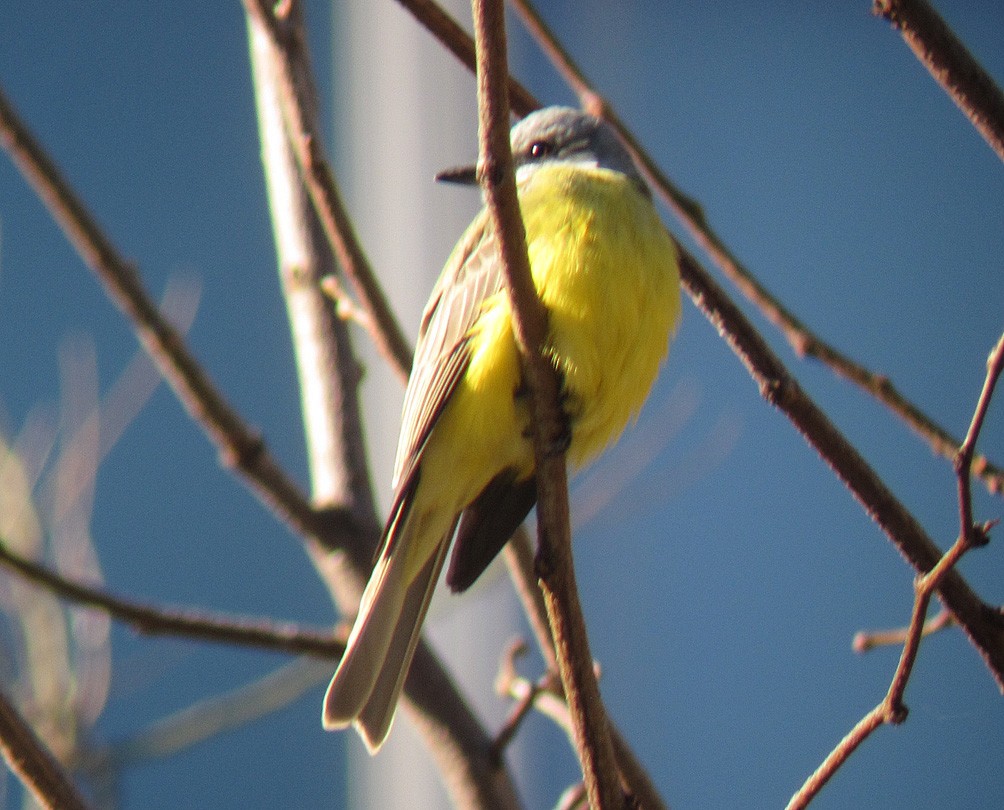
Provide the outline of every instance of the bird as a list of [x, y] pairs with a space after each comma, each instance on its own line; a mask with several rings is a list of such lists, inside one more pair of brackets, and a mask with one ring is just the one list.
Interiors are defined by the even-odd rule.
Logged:
[[[464, 591], [480, 576], [537, 502], [530, 412], [496, 231], [486, 207], [470, 223], [449, 257], [422, 315], [413, 365], [405, 395], [393, 480], [394, 496], [375, 561], [341, 659], [325, 695], [321, 722], [328, 731], [354, 726], [371, 754], [377, 753], [388, 736], [429, 604], [452, 542], [453, 550], [445, 578], [452, 591]], [[653, 204], [651, 194], [631, 156], [607, 121], [571, 107], [546, 107], [527, 115], [510, 132], [517, 191], [534, 285], [549, 317], [545, 353], [559, 374], [562, 406], [567, 420], [567, 460], [578, 470], [615, 440], [640, 410], [668, 353], [681, 313], [678, 252]], [[475, 185], [477, 172], [473, 167], [445, 171], [438, 179]]]

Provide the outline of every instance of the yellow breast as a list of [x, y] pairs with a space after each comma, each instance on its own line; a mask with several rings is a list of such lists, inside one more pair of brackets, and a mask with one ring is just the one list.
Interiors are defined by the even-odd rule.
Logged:
[[[681, 311], [676, 251], [648, 198], [625, 175], [605, 169], [542, 167], [519, 189], [531, 267], [537, 290], [549, 311], [550, 350], [563, 376], [572, 436], [568, 456], [574, 466], [582, 466], [616, 438], [640, 409], [655, 378]], [[513, 334], [509, 295], [504, 289], [485, 301], [469, 339], [470, 361], [425, 448], [414, 516], [414, 533], [427, 539], [415, 553], [416, 566], [422, 563], [457, 515], [501, 471], [513, 468], [521, 478], [534, 471], [527, 401], [516, 395], [521, 385], [519, 355]]]
[[648, 197], [625, 175], [604, 169], [552, 166], [538, 170], [521, 191], [521, 206], [526, 228], [530, 262], [535, 284], [550, 314], [551, 350], [564, 377], [567, 399], [565, 405], [573, 424], [569, 461], [578, 466], [588, 461], [619, 435], [630, 419], [637, 415], [654, 380], [680, 316], [679, 276], [676, 250]]

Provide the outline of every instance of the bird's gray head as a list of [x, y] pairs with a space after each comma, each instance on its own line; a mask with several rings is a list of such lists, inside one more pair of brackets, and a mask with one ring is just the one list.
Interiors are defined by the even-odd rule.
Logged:
[[549, 163], [568, 163], [617, 170], [642, 184], [636, 165], [610, 125], [598, 118], [575, 109], [564, 107], [548, 107], [530, 114], [513, 127], [511, 134], [511, 145], [518, 182], [537, 166]]
[[[516, 124], [511, 131], [511, 145], [517, 182], [523, 181], [540, 165], [562, 163], [610, 169], [623, 173], [633, 179], [647, 195], [648, 190], [632, 158], [609, 124], [596, 117], [572, 108], [553, 106], [535, 111]], [[465, 184], [477, 183], [475, 167], [468, 166], [447, 170], [437, 175], [437, 180]]]

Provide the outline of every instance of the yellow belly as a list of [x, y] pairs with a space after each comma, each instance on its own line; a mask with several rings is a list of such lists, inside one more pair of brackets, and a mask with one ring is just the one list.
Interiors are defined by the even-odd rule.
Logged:
[[625, 175], [601, 169], [554, 169], [527, 190], [523, 204], [531, 267], [538, 291], [549, 310], [551, 349], [563, 374], [573, 435], [568, 457], [576, 467], [588, 462], [621, 434], [628, 421], [637, 415], [666, 356], [670, 338], [680, 316], [679, 278], [675, 248], [650, 202]]
[[[615, 439], [640, 409], [657, 374], [680, 315], [679, 278], [675, 248], [648, 198], [625, 176], [605, 169], [542, 167], [519, 192], [534, 285], [549, 311], [549, 350], [562, 373], [571, 428], [570, 463], [577, 467], [587, 463]], [[504, 290], [486, 301], [471, 338], [471, 361], [424, 450], [412, 530], [424, 539], [414, 565], [430, 552], [430, 539], [444, 535], [453, 519], [502, 469], [515, 468], [523, 478], [533, 471], [533, 455], [529, 435], [529, 413], [525, 399], [515, 397], [520, 383], [520, 359], [512, 331], [509, 298]]]

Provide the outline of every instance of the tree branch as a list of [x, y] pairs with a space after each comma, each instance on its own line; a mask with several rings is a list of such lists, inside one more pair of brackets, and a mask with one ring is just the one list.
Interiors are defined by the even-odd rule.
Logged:
[[[452, 54], [473, 73], [477, 70], [474, 40], [455, 20], [433, 0], [398, 0], [399, 4], [412, 14], [419, 23], [424, 27]], [[521, 118], [543, 105], [521, 84], [514, 78], [506, 76], [511, 111]]]
[[191, 610], [181, 610], [145, 604], [114, 595], [102, 589], [76, 582], [60, 575], [43, 565], [15, 554], [0, 540], [0, 563], [26, 579], [64, 599], [104, 611], [117, 620], [132, 625], [138, 632], [146, 634], [175, 635], [197, 640], [254, 647], [293, 654], [307, 654], [317, 657], [337, 660], [344, 650], [344, 633], [333, 636], [330, 630], [306, 630], [291, 624], [279, 624], [269, 621], [230, 617]]
[[955, 463], [958, 486], [958, 496], [961, 533], [971, 545], [978, 545], [987, 541], [974, 527], [972, 507], [971, 480], [970, 472], [974, 462], [976, 443], [982, 428], [991, 399], [1004, 365], [1004, 335], [1003, 333], [988, 356], [986, 378], [966, 437], [958, 452]]
[[16, 113], [0, 88], [0, 142], [80, 255], [95, 274], [109, 296], [131, 323], [140, 341], [189, 414], [199, 423], [217, 449], [224, 466], [238, 469], [260, 499], [288, 524], [301, 533], [310, 533], [318, 528], [318, 517], [297, 486], [270, 456], [259, 434], [249, 427], [219, 391], [208, 375], [188, 350], [181, 335], [161, 314], [143, 286], [137, 270], [124, 259]]
[[[550, 633], [547, 609], [534, 568], [534, 553], [531, 541], [525, 527], [520, 527], [503, 551], [510, 575], [520, 599], [548, 671], [557, 672], [556, 650]], [[613, 720], [608, 717], [608, 726], [619, 772], [622, 780], [639, 806], [648, 810], [664, 810], [666, 805], [650, 776]]]
[[0, 691], [0, 748], [9, 767], [17, 776], [41, 806], [55, 810], [86, 810], [87, 806], [68, 775], [5, 695]]
[[915, 583], [915, 598], [904, 646], [889, 688], [883, 700], [862, 718], [834, 749], [789, 802], [786, 810], [803, 810], [853, 753], [876, 729], [885, 724], [898, 725], [905, 721], [908, 711], [903, 702], [903, 695], [919, 650], [920, 642], [924, 634], [925, 618], [929, 604], [941, 580], [967, 551], [973, 547], [963, 535], [928, 574], [918, 577]]
[[[931, 570], [941, 558], [941, 553], [916, 519], [895, 496], [859, 453], [800, 386], [750, 323], [710, 276], [682, 246], [677, 245], [680, 252], [681, 281], [698, 307], [718, 330], [757, 384], [763, 397], [782, 412], [826, 462], [911, 565], [921, 574]], [[939, 596], [979, 651], [1000, 688], [1004, 689], [1004, 622], [995, 611], [983, 603], [958, 573], [952, 569], [939, 582]]]
[[[757, 383], [763, 397], [780, 409], [846, 485], [865, 510], [918, 572], [930, 571], [942, 554], [913, 516], [896, 498], [860, 455], [805, 393], [741, 312], [693, 257], [681, 248], [681, 280], [685, 289], [698, 308], [723, 337]], [[1004, 618], [999, 611], [984, 604], [957, 572], [952, 571], [942, 581], [940, 593], [942, 600], [978, 649], [1000, 687], [1004, 690]], [[648, 179], [672, 206], [671, 185], [648, 155], [637, 146], [637, 156]], [[635, 142], [628, 139], [627, 146], [636, 150]], [[690, 207], [699, 213], [699, 207], [691, 203]], [[974, 458], [974, 466], [979, 467], [979, 458]]]
[[501, 258], [512, 305], [515, 336], [521, 352], [531, 408], [537, 489], [538, 539], [537, 565], [550, 620], [560, 672], [571, 714], [576, 745], [591, 806], [598, 809], [622, 807], [624, 800], [618, 777], [605, 711], [600, 697], [574, 577], [568, 507], [566, 455], [554, 449], [566, 423], [559, 402], [559, 383], [556, 371], [543, 354], [547, 337], [547, 312], [536, 293], [530, 271], [524, 228], [520, 214], [509, 142], [509, 101], [503, 0], [473, 0], [477, 64], [480, 136], [480, 161], [478, 172], [499, 240]]
[[[858, 653], [864, 653], [874, 648], [885, 646], [905, 644], [909, 628], [905, 626], [890, 630], [866, 631], [858, 631], [854, 636], [852, 642], [852, 649]], [[952, 626], [957, 625], [951, 613], [943, 609], [932, 619], [925, 621], [922, 631], [923, 636], [931, 635]]]
[[[565, 80], [579, 98], [583, 107], [608, 121], [617, 131], [640, 164], [649, 181], [695, 240], [744, 296], [758, 307], [761, 311], [783, 334], [798, 356], [817, 359], [839, 376], [857, 386], [883, 404], [932, 447], [934, 452], [951, 461], [959, 450], [960, 442], [901, 393], [886, 376], [869, 370], [818, 337], [764, 287], [723, 242], [707, 221], [699, 203], [676, 186], [651, 158], [610, 105], [595, 89], [528, 0], [511, 0], [528, 30]], [[981, 478], [992, 493], [1004, 493], [1004, 469], [991, 463], [985, 456], [978, 456], [973, 465], [973, 474]]]
[[[317, 215], [342, 271], [347, 275], [368, 317], [358, 320], [369, 332], [376, 347], [399, 376], [406, 381], [410, 371], [413, 356], [408, 342], [389, 305], [358, 238], [331, 171], [317, 127], [316, 117], [307, 113], [315, 97], [306, 56], [306, 41], [297, 26], [286, 24], [294, 15], [289, 9], [280, 20], [273, 13], [274, 4], [268, 0], [243, 0], [246, 11], [269, 35], [279, 57], [276, 61], [277, 81], [283, 96], [282, 107], [290, 144]], [[289, 3], [288, 9], [298, 8], [297, 4]], [[296, 70], [297, 63], [308, 69]]]
[[886, 19], [893, 27], [898, 29], [911, 50], [965, 115], [1001, 160], [1004, 160], [1004, 94], [992, 79], [931, 5], [925, 0], [873, 0], [873, 13]]
[[[330, 242], [335, 241], [330, 219], [323, 231], [321, 225], [328, 217], [325, 207], [332, 199], [305, 194], [304, 185], [311, 186], [312, 169], [303, 164], [303, 139], [317, 130], [317, 98], [314, 94], [300, 4], [285, 3], [282, 19], [274, 19], [261, 5], [247, 1], [248, 17], [263, 156], [282, 278], [302, 389], [314, 499], [326, 503], [347, 504], [359, 521], [372, 527], [366, 543], [345, 546], [345, 554], [313, 554], [315, 565], [322, 571], [344, 616], [354, 612], [373, 563], [373, 548], [379, 535], [362, 438], [362, 421], [357, 394], [359, 374], [346, 323], [337, 320], [321, 289], [321, 277], [332, 277]], [[492, 755], [491, 740], [435, 654], [421, 640], [405, 684], [402, 706], [417, 726], [456, 806], [475, 808], [511, 808], [520, 806], [509, 770]], [[376, 287], [366, 293], [371, 304], [383, 298]]]
[[915, 582], [915, 599], [903, 649], [886, 696], [874, 709], [864, 716], [836, 747], [793, 797], [787, 810], [800, 810], [808, 804], [857, 748], [882, 724], [901, 724], [909, 713], [902, 699], [925, 632], [925, 619], [930, 601], [943, 578], [950, 572], [965, 553], [988, 542], [989, 523], [979, 526], [973, 525], [969, 490], [970, 472], [974, 449], [995, 386], [1004, 366], [1004, 334], [989, 355], [987, 376], [956, 466], [959, 485], [960, 531], [955, 543], [929, 572], [918, 577]]

